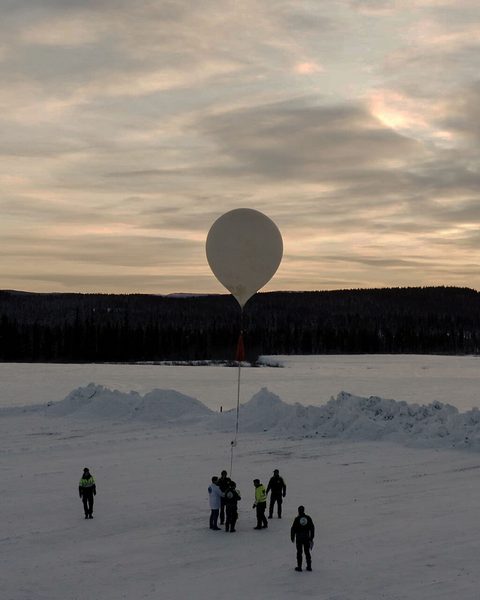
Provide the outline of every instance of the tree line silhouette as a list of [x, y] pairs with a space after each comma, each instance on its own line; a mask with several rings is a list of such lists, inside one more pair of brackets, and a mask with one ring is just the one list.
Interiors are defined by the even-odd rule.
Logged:
[[239, 331], [243, 326], [247, 360], [255, 361], [259, 354], [344, 354], [367, 353], [464, 354], [478, 354], [480, 350], [480, 293], [472, 289], [451, 287], [424, 287], [301, 292], [276, 292], [256, 294], [245, 306], [242, 323], [238, 305], [230, 295], [175, 296], [54, 293], [43, 294], [0, 290], [0, 362], [118, 362], [158, 361], [233, 360]]

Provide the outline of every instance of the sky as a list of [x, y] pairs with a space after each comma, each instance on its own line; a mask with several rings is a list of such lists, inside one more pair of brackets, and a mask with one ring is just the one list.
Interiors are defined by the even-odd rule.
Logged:
[[480, 289], [480, 5], [477, 0], [197, 0], [0, 0], [2, 16], [0, 23], [0, 288], [40, 292], [177, 293], [215, 293], [225, 291], [212, 274], [205, 257], [205, 240], [212, 223], [225, 212], [242, 206], [262, 211], [276, 223], [283, 235], [285, 257], [266, 290], [315, 290], [396, 286], [457, 285]]

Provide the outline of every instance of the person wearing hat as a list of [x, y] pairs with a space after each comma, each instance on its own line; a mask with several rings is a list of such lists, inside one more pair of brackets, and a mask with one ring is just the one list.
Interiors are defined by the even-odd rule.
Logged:
[[296, 540], [297, 558], [297, 567], [295, 567], [295, 571], [302, 571], [302, 555], [305, 553], [307, 571], [312, 571], [311, 562], [311, 556], [310, 551], [313, 547], [313, 541], [315, 532], [315, 528], [311, 517], [305, 514], [305, 510], [304, 506], [298, 506], [298, 515], [295, 519], [291, 528], [291, 540], [293, 544]]
[[82, 500], [84, 508], [85, 515], [85, 519], [93, 519], [93, 511], [94, 497], [96, 494], [96, 485], [95, 481], [88, 468], [84, 468], [82, 476], [79, 483], [79, 495]]
[[236, 532], [235, 525], [238, 518], [238, 502], [241, 498], [240, 493], [238, 489], [236, 489], [236, 482], [229, 480], [224, 499], [225, 503], [225, 515], [226, 513], [225, 530], [227, 532]]
[[282, 512], [282, 501], [286, 494], [286, 485], [283, 478], [279, 474], [279, 470], [275, 469], [272, 476], [269, 481], [266, 492], [267, 494], [271, 492], [270, 496], [269, 513], [269, 519], [273, 518], [273, 514], [275, 503], [277, 504], [277, 514], [278, 518], [281, 518]]
[[258, 478], [253, 480], [255, 488], [255, 500], [252, 508], [256, 508], [257, 526], [253, 529], [257, 529], [257, 530], [268, 527], [268, 523], [267, 519], [265, 515], [266, 507], [266, 501], [267, 497], [265, 488]]
[[[229, 484], [230, 480], [227, 476], [227, 471], [222, 469], [221, 474], [216, 483], [219, 488], [224, 495], [226, 491]], [[219, 515], [220, 519], [220, 524], [223, 525], [225, 521], [225, 497], [223, 496], [221, 499], [220, 511]]]

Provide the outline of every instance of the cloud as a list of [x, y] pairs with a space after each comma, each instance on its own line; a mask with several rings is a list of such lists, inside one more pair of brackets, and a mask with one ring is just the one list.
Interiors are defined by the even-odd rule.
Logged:
[[218, 2], [78, 0], [5, 0], [0, 27], [0, 128], [0, 188], [0, 250], [4, 286], [23, 282], [27, 289], [67, 289], [156, 291], [219, 291], [205, 261], [203, 245], [208, 228], [221, 213], [240, 206], [261, 209], [278, 223], [285, 238], [285, 257], [274, 283], [287, 289], [434, 282], [480, 281], [472, 266], [478, 261], [479, 189], [478, 155], [480, 104], [477, 8], [473, 2], [352, 0], [345, 2], [300, 3], [287, 0], [261, 2], [226, 0], [219, 11]]
[[443, 116], [442, 124], [460, 135], [464, 141], [474, 145], [474, 152], [478, 153], [478, 144], [480, 141], [480, 81], [476, 81], [466, 88], [458, 90], [447, 99], [448, 112]]
[[219, 172], [227, 172], [241, 176], [248, 173], [269, 179], [295, 179], [322, 182], [342, 179], [365, 168], [370, 169], [380, 166], [402, 165], [413, 159], [417, 160], [425, 158], [425, 153], [421, 145], [386, 128], [363, 107], [358, 105], [316, 106], [299, 101], [273, 104], [220, 114], [208, 117], [198, 125], [202, 131], [216, 142], [222, 155], [233, 158], [233, 164], [219, 167]]
[[448, 10], [435, 12], [425, 12], [407, 26], [400, 39], [402, 43], [385, 56], [382, 66], [382, 72], [396, 88], [402, 86], [407, 91], [421, 97], [426, 101], [451, 94], [453, 90], [476, 79], [480, 65], [480, 26], [478, 22], [478, 10], [462, 10], [462, 5], [450, 4]]
[[365, 14], [370, 15], [381, 15], [394, 13], [398, 8], [398, 4], [394, 3], [390, 0], [349, 0], [348, 3], [353, 9]]
[[353, 9], [366, 14], [377, 15], [388, 15], [402, 12], [406, 10], [410, 11], [427, 10], [435, 9], [440, 11], [446, 9], [451, 9], [455, 11], [461, 11], [471, 7], [475, 8], [479, 6], [476, 0], [395, 0], [394, 2], [391, 0], [348, 0], [348, 3]]

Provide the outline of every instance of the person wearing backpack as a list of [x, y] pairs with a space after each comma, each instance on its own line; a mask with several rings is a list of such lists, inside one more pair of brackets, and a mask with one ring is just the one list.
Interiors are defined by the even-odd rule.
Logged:
[[311, 562], [311, 556], [310, 552], [313, 547], [313, 543], [315, 532], [315, 528], [312, 520], [310, 516], [305, 514], [305, 510], [304, 506], [298, 506], [298, 514], [293, 523], [291, 529], [291, 539], [292, 543], [296, 542], [297, 556], [297, 566], [294, 570], [301, 572], [302, 570], [302, 555], [305, 554], [307, 571], [312, 571]]
[[238, 502], [241, 498], [240, 493], [238, 489], [236, 489], [236, 483], [230, 480], [226, 489], [224, 498], [226, 519], [225, 524], [225, 532], [236, 532], [235, 525], [238, 518]]

